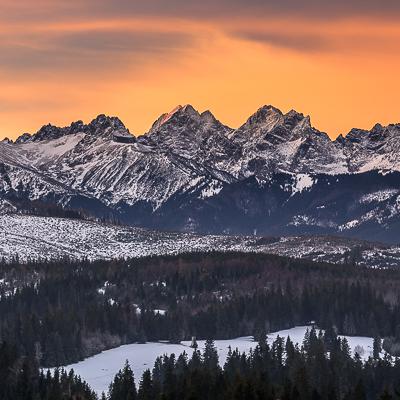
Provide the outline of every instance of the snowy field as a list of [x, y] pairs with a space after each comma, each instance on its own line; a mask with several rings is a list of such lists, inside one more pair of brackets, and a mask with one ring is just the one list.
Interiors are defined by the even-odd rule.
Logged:
[[76, 259], [86, 258], [91, 260], [136, 257], [152, 255], [177, 254], [184, 252], [217, 250], [226, 251], [262, 252], [291, 257], [338, 263], [344, 262], [348, 253], [353, 249], [363, 247], [360, 263], [372, 267], [400, 266], [400, 248], [369, 244], [355, 239], [321, 236], [299, 236], [271, 238], [252, 236], [199, 235], [186, 233], [160, 232], [124, 226], [119, 226], [79, 220], [58, 218], [29, 216], [12, 214], [10, 215], [0, 215], [0, 258], [11, 259], [17, 255], [20, 261], [44, 259], [59, 259], [65, 257]]
[[[135, 381], [138, 383], [143, 372], [147, 369], [152, 369], [155, 361], [157, 357], [165, 354], [169, 355], [173, 353], [177, 356], [185, 351], [190, 357], [193, 351], [190, 347], [190, 342], [183, 342], [181, 344], [158, 343], [135, 344], [125, 345], [114, 349], [108, 350], [75, 364], [70, 365], [64, 368], [67, 370], [73, 369], [79, 375], [99, 394], [103, 391], [107, 391], [110, 384], [118, 370], [122, 368], [126, 360], [128, 360], [132, 368], [135, 375]], [[253, 341], [253, 337], [242, 337], [237, 339], [227, 340], [217, 340], [215, 343], [219, 354], [220, 364], [223, 365], [226, 359], [229, 346], [233, 349], [237, 349], [241, 352], [247, 352], [252, 348], [256, 347], [257, 343]], [[269, 334], [268, 339], [270, 344], [278, 335], [285, 338], [289, 336], [293, 342], [301, 344], [308, 327], [304, 326]], [[366, 337], [346, 337], [352, 350], [357, 346], [362, 346], [364, 350], [363, 359], [367, 359], [372, 353], [372, 349], [373, 339]], [[204, 349], [205, 341], [198, 341], [199, 349]]]
[[226, 236], [206, 236], [178, 233], [152, 231], [144, 229], [112, 225], [80, 220], [44, 217], [13, 215], [2, 215], [0, 219], [0, 258], [9, 259], [17, 255], [20, 261], [43, 259], [59, 259], [65, 257], [76, 259], [86, 258], [91, 260], [136, 257], [154, 255], [175, 254], [193, 251], [208, 251], [213, 249], [226, 250], [245, 250], [248, 246], [246, 237], [238, 238]]

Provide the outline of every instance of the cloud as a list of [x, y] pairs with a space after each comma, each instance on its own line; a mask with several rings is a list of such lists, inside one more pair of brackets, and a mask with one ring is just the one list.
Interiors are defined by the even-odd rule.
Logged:
[[[340, 133], [356, 123], [354, 117], [358, 111], [358, 121], [368, 121], [367, 126], [376, 120], [391, 122], [398, 113], [400, 46], [400, 0], [220, 0], [0, 0], [0, 129], [14, 134], [33, 129], [48, 121], [63, 124], [75, 119], [85, 119], [102, 112], [120, 114], [134, 130], [144, 131], [150, 123], [156, 110], [160, 112], [182, 102], [200, 103], [204, 107], [216, 107], [228, 123], [235, 124], [262, 103], [272, 103], [287, 109], [294, 107], [315, 112], [322, 124], [320, 128]], [[329, 107], [342, 108], [340, 120], [332, 119]]]
[[111, 68], [114, 69], [126, 63], [130, 65], [139, 64], [145, 61], [147, 57], [156, 58], [163, 55], [173, 53], [187, 47], [195, 40], [191, 34], [176, 32], [156, 32], [121, 30], [116, 30], [62, 31], [49, 34], [44, 33], [18, 34], [6, 35], [0, 42], [1, 62], [0, 71], [16, 72], [21, 71], [44, 72], [53, 70], [59, 72], [77, 71], [84, 72]]
[[149, 53], [156, 53], [162, 51], [168, 51], [188, 46], [192, 40], [192, 35], [173, 32], [167, 32], [123, 31], [93, 31], [65, 34], [54, 40], [53, 44], [58, 48], [69, 49], [79, 52], [106, 53], [140, 53], [144, 52]]
[[[354, 17], [387, 18], [400, 18], [400, 0], [335, 0], [203, 0], [199, 2], [183, 0], [113, 0], [36, 0], [33, 5], [32, 0], [0, 0], [0, 51], [1, 57], [0, 72], [15, 73], [23, 71], [32, 71], [37, 73], [112, 70], [124, 65], [139, 66], [151, 58], [156, 61], [161, 57], [173, 56], [177, 52], [195, 48], [200, 35], [198, 27], [207, 24], [217, 30], [233, 37], [306, 53], [334, 51], [352, 47], [364, 47], [364, 40], [378, 49], [386, 49], [389, 36], [381, 39], [350, 34], [341, 38], [333, 37], [332, 32], [319, 32], [314, 29], [308, 30], [307, 26], [321, 26], [329, 20]], [[301, 22], [303, 26], [298, 29], [291, 28], [287, 21]], [[397, 50], [397, 35], [391, 42], [389, 52]], [[190, 25], [187, 20], [194, 21], [198, 26]], [[280, 27], [278, 21], [283, 21]]]
[[236, 31], [231, 33], [234, 37], [277, 47], [286, 48], [297, 51], [304, 52], [314, 52], [327, 51], [330, 47], [329, 38], [310, 34], [278, 32], [247, 31]]
[[311, 25], [303, 20], [296, 24], [285, 21], [263, 26], [244, 27], [228, 31], [233, 38], [254, 42], [278, 48], [282, 48], [306, 54], [320, 53], [327, 54], [350, 54], [370, 58], [372, 54], [389, 57], [389, 58], [400, 51], [400, 28], [382, 24], [372, 24], [366, 25], [359, 21], [342, 23], [316, 24]]
[[400, 2], [396, 0], [334, 0], [229, 0], [204, 0], [200, 2], [183, 0], [112, 0], [72, 0], [68, 2], [61, 0], [37, 0], [33, 3], [29, 0], [2, 0], [3, 19], [17, 19], [44, 20], [50, 18], [56, 18], [61, 20], [73, 17], [78, 19], [149, 16], [178, 17], [197, 19], [206, 19], [223, 18], [235, 16], [262, 18], [278, 16], [294, 17], [298, 16], [323, 19], [355, 17], [383, 17], [398, 18], [400, 14]]

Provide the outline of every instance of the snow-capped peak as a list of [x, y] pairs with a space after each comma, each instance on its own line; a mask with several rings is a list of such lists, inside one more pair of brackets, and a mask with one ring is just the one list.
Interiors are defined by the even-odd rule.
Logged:
[[165, 124], [168, 120], [170, 120], [173, 115], [182, 109], [182, 107], [183, 106], [179, 105], [176, 107], [168, 113], [162, 114], [153, 125], [154, 130], [155, 129], [158, 129], [161, 125]]
[[[169, 112], [161, 115], [153, 124], [148, 134], [150, 134], [157, 131], [166, 124], [176, 124], [181, 122], [185, 122], [187, 119], [199, 121], [200, 119], [200, 115], [198, 111], [193, 108], [194, 107], [189, 104], [183, 106], [179, 105]], [[185, 121], [180, 121], [183, 119]]]
[[283, 113], [278, 109], [271, 105], [265, 105], [257, 110], [246, 122], [243, 126], [269, 127], [281, 121], [283, 117]]
[[[267, 182], [274, 173], [303, 174], [309, 176], [316, 174], [336, 175], [377, 170], [383, 171], [400, 170], [400, 125], [376, 126], [370, 131], [354, 130], [346, 137], [341, 137], [332, 142], [327, 135], [311, 126], [310, 117], [293, 110], [285, 114], [271, 105], [261, 107], [236, 131], [220, 123], [210, 111], [199, 112], [190, 105], [176, 107], [168, 113], [162, 115], [153, 125], [149, 133], [140, 137], [137, 142], [135, 138], [118, 118], [101, 114], [87, 124], [77, 121], [66, 127], [60, 128], [50, 124], [43, 127], [34, 135], [24, 134], [17, 140], [16, 144], [0, 142], [0, 161], [13, 167], [4, 173], [11, 176], [10, 183], [3, 179], [7, 191], [22, 187], [33, 198], [50, 198], [55, 191], [62, 193], [66, 187], [107, 204], [132, 204], [142, 202], [156, 208], [178, 193], [198, 189], [199, 193], [208, 192], [211, 182], [217, 182], [220, 189], [220, 182], [237, 182], [244, 178], [255, 177], [258, 182]], [[24, 168], [23, 174], [17, 168]]]
[[51, 124], [44, 125], [34, 134], [25, 133], [19, 137], [16, 141], [17, 144], [48, 141], [55, 140], [65, 136], [79, 134], [81, 133], [96, 137], [101, 137], [110, 139], [114, 139], [118, 136], [134, 141], [134, 137], [130, 133], [119, 118], [115, 117], [110, 117], [103, 114], [100, 114], [88, 124], [84, 124], [81, 120], [72, 122], [70, 126], [62, 127], [58, 127]]
[[285, 127], [291, 130], [295, 129], [296, 128], [302, 129], [311, 128], [311, 123], [310, 116], [305, 116], [301, 113], [298, 112], [294, 110], [292, 110], [288, 112], [288, 113], [284, 115], [284, 123]]
[[268, 105], [262, 107], [247, 120], [245, 124], [232, 134], [232, 137], [239, 142], [243, 142], [263, 140], [272, 140], [272, 142], [279, 138], [285, 141], [295, 139], [299, 136], [303, 136], [309, 132], [312, 129], [309, 115], [308, 117], [294, 110], [289, 111], [287, 114], [283, 114], [280, 110], [273, 106]]

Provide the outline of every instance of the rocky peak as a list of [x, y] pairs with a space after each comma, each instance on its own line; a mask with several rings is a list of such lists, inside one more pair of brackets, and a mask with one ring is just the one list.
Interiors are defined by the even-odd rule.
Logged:
[[66, 128], [69, 130], [70, 134], [74, 134], [78, 133], [85, 132], [85, 125], [82, 120], [77, 120], [79, 121], [72, 122], [69, 128]]
[[319, 133], [311, 127], [310, 116], [306, 116], [294, 110], [289, 111], [287, 114], [283, 114], [279, 109], [270, 105], [262, 107], [247, 120], [245, 124], [240, 127], [233, 135], [234, 139], [242, 142], [264, 140], [274, 143], [289, 140], [301, 136], [307, 136], [311, 132]]
[[257, 110], [246, 122], [243, 126], [252, 127], [263, 127], [270, 126], [279, 122], [282, 121], [283, 113], [278, 109], [271, 105], [265, 105]]
[[117, 117], [110, 117], [103, 114], [100, 114], [87, 125], [91, 132], [100, 133], [108, 128], [115, 129], [126, 129], [126, 128], [122, 121]]
[[127, 139], [131, 139], [131, 141], [134, 141], [134, 137], [125, 126], [121, 120], [117, 117], [110, 117], [103, 114], [100, 114], [87, 125], [85, 131], [92, 136], [106, 138], [110, 138], [115, 139], [120, 137], [124, 137]]
[[226, 135], [232, 131], [230, 128], [224, 125], [219, 121], [215, 117], [209, 110], [205, 111], [201, 114], [190, 105], [189, 105], [175, 107], [171, 112], [163, 114], [155, 121], [147, 135], [147, 138], [158, 143], [173, 140], [179, 137], [183, 139], [190, 137], [197, 140], [202, 136], [217, 133], [221, 133]]
[[71, 134], [71, 127], [65, 127], [63, 128], [55, 126], [51, 124], [48, 124], [41, 127], [37, 132], [33, 134], [25, 133], [19, 137], [16, 141], [16, 143], [21, 144], [29, 142], [39, 142], [43, 141], [54, 140], [66, 135]]
[[32, 134], [31, 141], [35, 142], [39, 141], [52, 140], [57, 139], [62, 136], [66, 133], [66, 129], [60, 128], [51, 124], [48, 124], [41, 127], [38, 132], [33, 135]]
[[100, 114], [87, 125], [80, 120], [71, 123], [71, 125], [66, 127], [61, 128], [50, 124], [42, 126], [39, 131], [32, 135], [26, 133], [20, 136], [15, 142], [20, 144], [30, 142], [37, 142], [41, 141], [54, 140], [64, 136], [77, 134], [80, 133], [84, 133], [96, 137], [110, 138], [119, 141], [115, 138], [124, 137], [128, 141], [134, 141], [134, 137], [124, 125], [120, 119], [116, 117], [109, 117], [103, 114]]
[[345, 145], [346, 141], [346, 138], [341, 134], [339, 134], [335, 140], [334, 143], [337, 143], [341, 145]]
[[220, 121], [216, 119], [214, 115], [208, 110], [207, 110], [200, 114], [200, 118], [203, 124], [211, 126], [213, 125], [217, 125], [224, 126]]
[[368, 130], [355, 128], [351, 129], [349, 133], [344, 137], [341, 134], [335, 141], [340, 141], [345, 145], [356, 145], [367, 146], [371, 143], [378, 142], [382, 142], [386, 140], [391, 134], [391, 129], [392, 125], [385, 127], [378, 123], [369, 131]]
[[346, 144], [349, 143], [359, 143], [368, 135], [368, 131], [361, 129], [356, 128], [352, 128], [348, 134], [346, 135], [344, 139]]
[[31, 137], [31, 134], [29, 133], [24, 133], [18, 137], [15, 142], [17, 144], [21, 144], [25, 143], [29, 141]]
[[292, 130], [296, 128], [304, 129], [311, 128], [311, 123], [310, 118], [309, 116], [305, 116], [301, 113], [298, 112], [294, 110], [290, 110], [287, 114], [284, 115], [284, 121], [283, 125], [289, 130]]
[[149, 132], [149, 134], [153, 133], [161, 129], [165, 129], [171, 126], [183, 126], [190, 123], [199, 123], [201, 119], [200, 113], [191, 106], [190, 104], [183, 106], [179, 105], [169, 112], [161, 115], [153, 124]]
[[140, 138], [139, 142], [156, 148], [163, 152], [168, 152], [194, 160], [204, 162], [216, 162], [221, 159], [225, 159], [236, 151], [236, 147], [232, 145], [232, 141], [228, 136], [233, 130], [219, 122], [209, 110], [200, 113], [190, 105], [175, 107], [171, 112], [163, 114], [157, 119], [148, 133]]

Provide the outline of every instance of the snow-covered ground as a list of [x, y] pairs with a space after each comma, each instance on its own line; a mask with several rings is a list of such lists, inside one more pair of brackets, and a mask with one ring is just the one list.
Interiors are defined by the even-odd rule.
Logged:
[[346, 262], [346, 257], [352, 249], [362, 249], [358, 263], [372, 267], [400, 266], [400, 248], [364, 242], [356, 239], [322, 236], [299, 236], [268, 238], [249, 236], [198, 235], [194, 234], [152, 231], [145, 229], [105, 224], [80, 220], [12, 214], [0, 215], [0, 259], [9, 260], [17, 256], [22, 261], [45, 259], [59, 259], [65, 257], [76, 259], [86, 258], [91, 260], [136, 257], [152, 255], [177, 254], [185, 252], [218, 250], [224, 251], [262, 252], [290, 257], [337, 263]]
[[18, 255], [19, 261], [26, 261], [30, 259], [58, 259], [67, 256], [74, 259], [105, 259], [148, 256], [153, 255], [174, 254], [192, 251], [206, 251], [214, 249], [225, 250], [243, 250], [247, 247], [245, 238], [240, 239], [226, 236], [206, 236], [178, 233], [149, 231], [144, 229], [118, 226], [80, 220], [16, 215], [2, 215], [0, 219], [0, 258], [9, 259]]
[[[158, 343], [135, 344], [125, 345], [114, 349], [108, 350], [80, 362], [64, 367], [68, 371], [72, 369], [86, 381], [99, 395], [103, 391], [107, 391], [108, 387], [118, 370], [122, 368], [126, 360], [128, 360], [132, 368], [135, 375], [136, 383], [138, 383], [143, 373], [146, 369], [152, 369], [156, 358], [165, 354], [169, 355], [173, 353], [177, 356], [185, 351], [190, 357], [193, 351], [190, 347], [190, 342], [182, 342], [182, 344]], [[227, 340], [218, 340], [215, 342], [219, 355], [220, 364], [223, 365], [226, 359], [229, 347], [230, 346], [232, 350], [237, 349], [241, 352], [247, 352], [258, 344], [253, 341], [253, 337], [242, 337], [237, 339]], [[289, 336], [293, 342], [301, 344], [308, 327], [303, 326], [268, 334], [268, 340], [271, 343], [278, 335], [284, 338]], [[372, 353], [372, 349], [373, 339], [366, 337], [346, 337], [352, 350], [357, 346], [361, 346], [364, 350], [363, 359], [367, 359]], [[199, 349], [204, 349], [205, 341], [198, 341]]]

